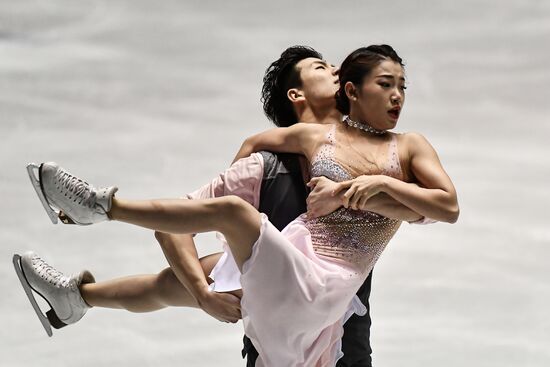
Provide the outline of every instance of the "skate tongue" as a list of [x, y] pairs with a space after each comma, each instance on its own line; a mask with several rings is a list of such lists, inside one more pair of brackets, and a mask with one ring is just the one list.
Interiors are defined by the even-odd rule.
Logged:
[[92, 308], [92, 306], [85, 301], [80, 292], [80, 285], [84, 284], [95, 283], [95, 279], [91, 272], [87, 270], [82, 270], [81, 272], [73, 274], [71, 278], [74, 283], [73, 284], [80, 295], [78, 302], [80, 306], [86, 309]]
[[91, 272], [87, 270], [84, 270], [79, 273], [74, 275], [76, 280], [77, 278], [78, 285], [85, 284], [94, 283], [96, 282], [95, 278]]
[[111, 209], [112, 203], [112, 199], [114, 195], [118, 190], [118, 188], [114, 186], [111, 187], [105, 188], [103, 188], [98, 190], [94, 190], [96, 195], [96, 204], [102, 208], [104, 210], [105, 214], [108, 214]]

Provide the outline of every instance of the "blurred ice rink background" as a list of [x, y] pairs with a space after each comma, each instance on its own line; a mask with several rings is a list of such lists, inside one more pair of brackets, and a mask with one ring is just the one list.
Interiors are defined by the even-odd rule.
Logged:
[[[420, 131], [432, 142], [458, 190], [462, 216], [456, 225], [437, 224], [426, 228], [404, 225], [375, 268], [372, 299], [374, 366], [485, 366], [550, 366], [550, 225], [550, 145], [549, 93], [550, 79], [550, 2], [546, 1], [316, 1], [48, 1], [1, 1], [0, 6], [0, 182], [2, 209], [0, 213], [0, 366], [245, 366], [240, 357], [242, 325], [222, 324], [197, 310], [169, 309], [147, 315], [93, 308], [78, 325], [54, 332], [54, 338], [47, 338], [22, 291], [11, 265], [12, 253], [33, 249], [67, 273], [88, 267], [101, 280], [131, 274], [156, 272], [168, 265], [149, 230], [109, 223], [83, 228], [51, 225], [28, 181], [24, 167], [27, 162], [55, 161], [98, 185], [118, 185], [126, 198], [178, 197], [208, 181], [228, 165], [245, 137], [271, 126], [262, 113], [259, 97], [263, 72], [285, 47], [303, 43], [319, 49], [331, 63], [339, 64], [354, 48], [375, 43], [391, 43], [405, 60], [410, 84], [405, 109], [396, 131]], [[213, 234], [198, 239], [202, 255], [219, 249]]]

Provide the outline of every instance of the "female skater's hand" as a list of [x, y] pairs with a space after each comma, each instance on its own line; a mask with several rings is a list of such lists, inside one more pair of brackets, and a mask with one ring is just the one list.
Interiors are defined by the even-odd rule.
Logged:
[[342, 204], [345, 208], [349, 208], [357, 210], [367, 210], [366, 204], [369, 199], [381, 192], [383, 187], [386, 176], [382, 175], [362, 175], [354, 179], [337, 183], [334, 192], [335, 196], [345, 190], [342, 196]]
[[325, 177], [321, 176], [322, 177], [315, 177], [306, 185], [312, 189], [312, 190], [306, 200], [307, 206], [307, 214], [308, 218], [314, 218], [326, 215], [336, 210], [342, 206], [342, 200], [339, 196], [335, 196], [333, 193], [336, 188], [337, 183]]
[[202, 310], [218, 320], [224, 322], [236, 323], [241, 317], [241, 312], [240, 299], [235, 295], [228, 293], [220, 293], [208, 291], [204, 291], [197, 300]]

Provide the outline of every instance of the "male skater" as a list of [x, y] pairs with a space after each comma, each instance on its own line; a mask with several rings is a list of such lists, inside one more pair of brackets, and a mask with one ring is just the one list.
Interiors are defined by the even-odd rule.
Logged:
[[[138, 312], [150, 311], [168, 306], [199, 306], [217, 319], [234, 322], [239, 318], [239, 299], [230, 294], [210, 292], [205, 274], [211, 269], [218, 257], [212, 256], [198, 260], [191, 236], [155, 233], [171, 267], [156, 275], [132, 277], [91, 284], [77, 284], [83, 280], [75, 279], [69, 280], [68, 292], [76, 299], [70, 311], [81, 309], [68, 318], [57, 320], [63, 323], [74, 323], [83, 316], [88, 306], [122, 308]], [[265, 113], [277, 126], [287, 126], [297, 122], [337, 123], [342, 118], [335, 107], [334, 94], [338, 88], [337, 69], [327, 64], [317, 52], [305, 47], [290, 47], [267, 70], [262, 91]], [[190, 199], [234, 194], [240, 196], [268, 215], [272, 223], [280, 229], [300, 214], [306, 211], [305, 201], [307, 193], [304, 183], [303, 166], [296, 155], [261, 152], [237, 162], [209, 185], [189, 195]], [[344, 357], [338, 362], [338, 366], [371, 366], [369, 336], [370, 318], [368, 314], [362, 317], [354, 316], [346, 323], [343, 344]], [[379, 195], [368, 201], [366, 209], [408, 221], [416, 220], [421, 217], [387, 196]], [[43, 293], [53, 306], [55, 314], [68, 305], [58, 306], [64, 301], [55, 293], [42, 288]], [[254, 366], [257, 354], [249, 339], [245, 337], [243, 355], [247, 355], [248, 366]], [[359, 297], [368, 309], [371, 275], [358, 292]], [[322, 183], [314, 188], [310, 200], [313, 207], [323, 200], [332, 200], [322, 195]], [[322, 215], [322, 209], [318, 205], [313, 214]], [[41, 282], [36, 276], [34, 282]]]

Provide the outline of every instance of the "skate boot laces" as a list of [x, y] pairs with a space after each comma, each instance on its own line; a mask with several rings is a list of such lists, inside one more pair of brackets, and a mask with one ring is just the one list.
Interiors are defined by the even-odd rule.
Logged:
[[71, 286], [71, 278], [65, 275], [51, 266], [38, 256], [31, 258], [33, 267], [35, 268], [40, 278], [57, 287], [61, 287], [63, 288]]
[[61, 169], [55, 174], [56, 185], [59, 190], [61, 187], [61, 192], [70, 200], [81, 205], [93, 208], [96, 202], [96, 193], [92, 186], [86, 182]]

